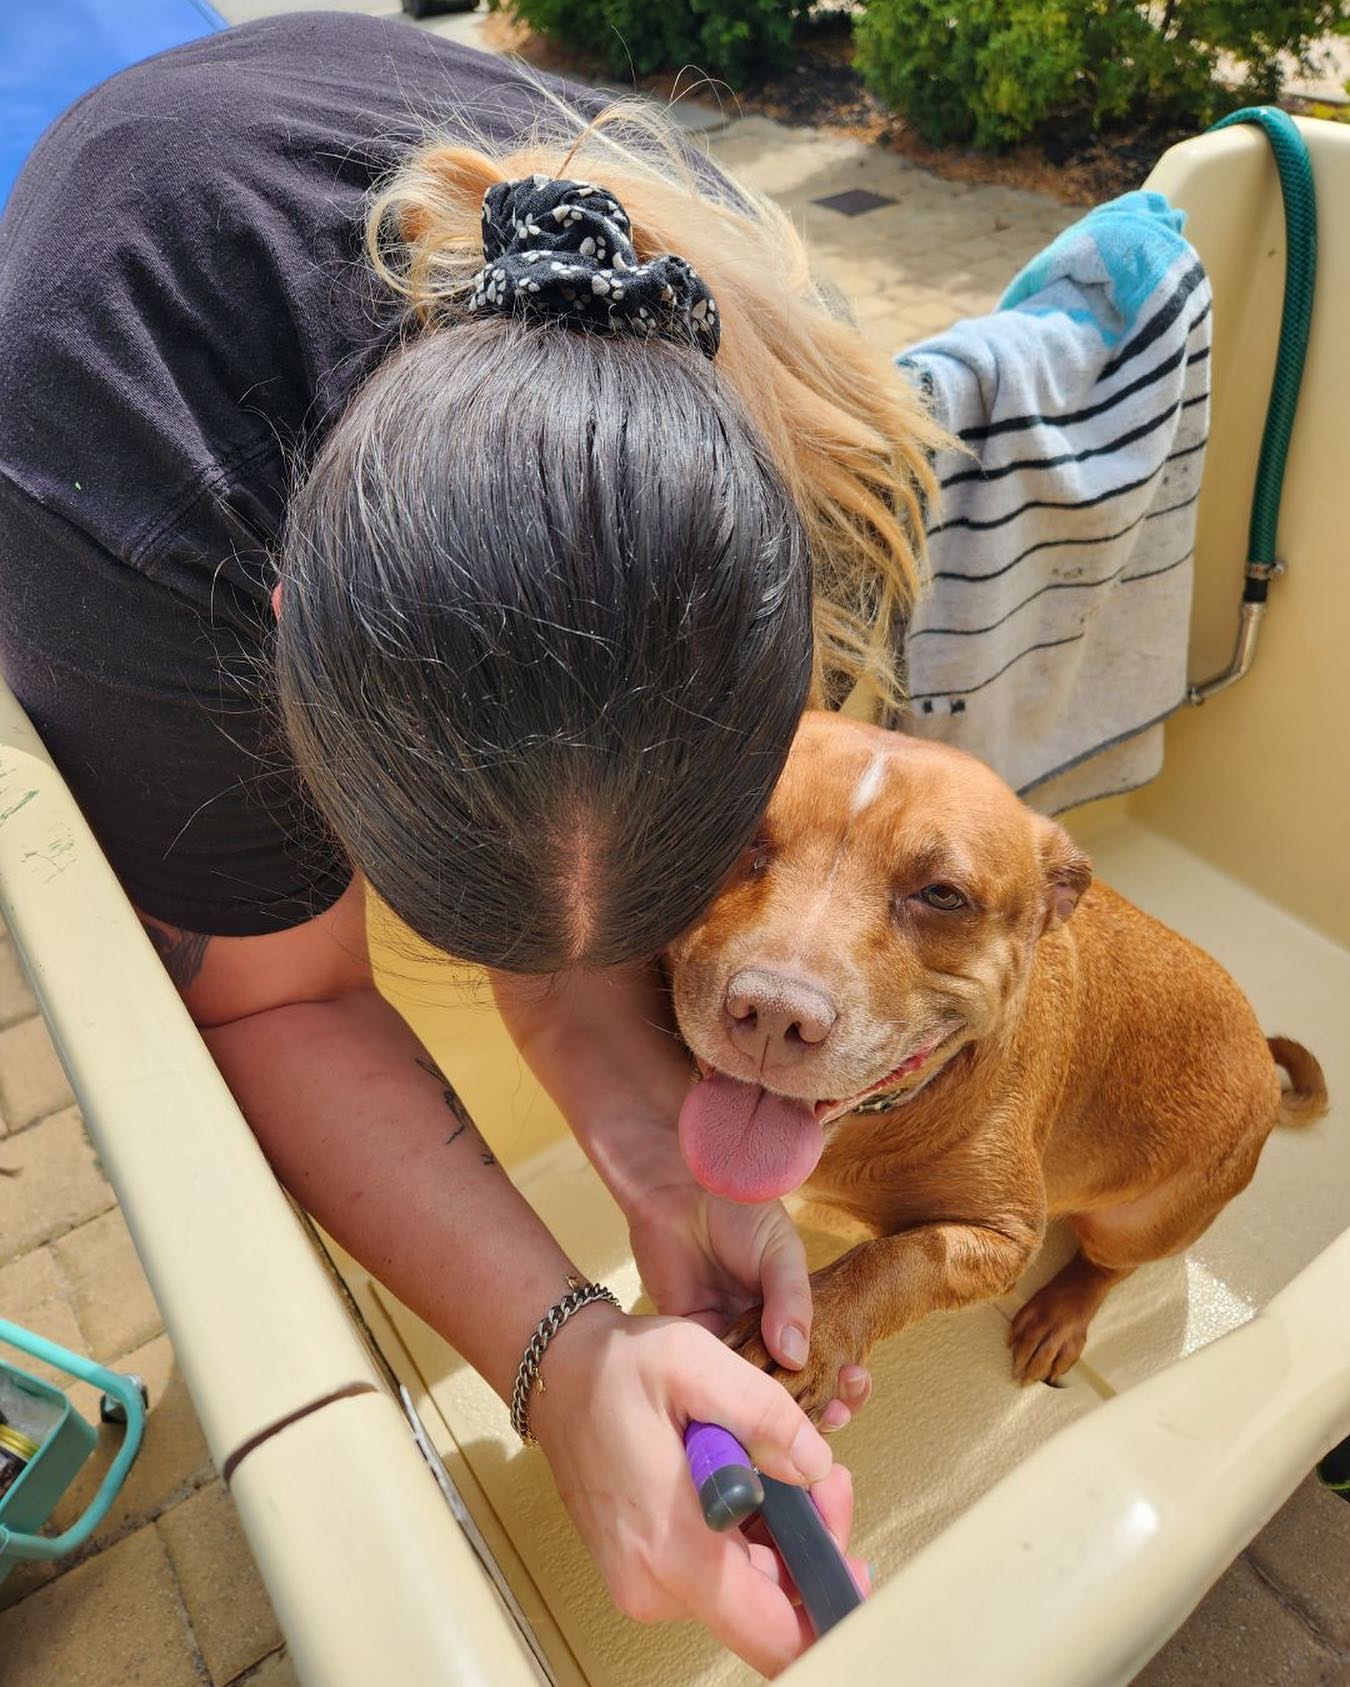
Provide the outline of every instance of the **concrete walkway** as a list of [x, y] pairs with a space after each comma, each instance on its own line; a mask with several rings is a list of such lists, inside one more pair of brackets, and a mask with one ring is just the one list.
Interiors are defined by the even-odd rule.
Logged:
[[[111, 1189], [97, 1166], [8, 937], [0, 937], [0, 1313], [116, 1368], [140, 1372], [150, 1384], [151, 1410], [145, 1448], [117, 1508], [84, 1554], [60, 1566], [20, 1567], [0, 1589], [0, 1682], [5, 1687], [284, 1687], [296, 1680], [230, 1503], [216, 1478], [166, 1336]], [[896, 156], [831, 134], [750, 117], [721, 125], [717, 115], [690, 112], [690, 127], [706, 128], [713, 156], [748, 183], [779, 198], [803, 226], [821, 271], [851, 300], [862, 328], [889, 351], [991, 307], [1015, 271], [1075, 215], [1043, 195], [941, 181]], [[1139, 1678], [1142, 1687], [1350, 1687], [1350, 1508], [1308, 1483], [1238, 1561], [1179, 1635]], [[106, 1431], [103, 1448], [57, 1515], [62, 1524], [79, 1511], [111, 1455], [115, 1437]], [[216, 0], [232, 22], [296, 7], [265, 0]], [[476, 43], [482, 15], [438, 20], [429, 27]], [[76, 1402], [96, 1418], [92, 1390], [79, 1388]], [[349, 8], [396, 15], [396, 7], [359, 2]]]

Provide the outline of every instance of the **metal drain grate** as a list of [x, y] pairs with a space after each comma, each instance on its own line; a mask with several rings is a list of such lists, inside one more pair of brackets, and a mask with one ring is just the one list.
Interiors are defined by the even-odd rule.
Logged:
[[855, 188], [814, 200], [814, 204], [838, 212], [847, 217], [854, 217], [897, 202], [893, 198], [875, 193], [869, 190]]

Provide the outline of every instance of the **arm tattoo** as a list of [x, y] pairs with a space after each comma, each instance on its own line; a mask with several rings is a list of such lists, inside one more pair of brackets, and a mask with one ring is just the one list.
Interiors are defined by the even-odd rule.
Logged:
[[143, 918], [142, 925], [171, 980], [180, 991], [185, 990], [197, 977], [203, 964], [206, 950], [211, 939], [209, 935], [183, 931], [173, 927], [151, 922]]
[[496, 1159], [481, 1138], [464, 1104], [437, 1065], [425, 1057], [415, 1057], [415, 1064], [434, 1078], [442, 1087], [442, 1100], [456, 1123], [456, 1127], [444, 1141], [447, 1146], [453, 1143], [469, 1129], [479, 1141], [481, 1163], [486, 1166], [495, 1165]]

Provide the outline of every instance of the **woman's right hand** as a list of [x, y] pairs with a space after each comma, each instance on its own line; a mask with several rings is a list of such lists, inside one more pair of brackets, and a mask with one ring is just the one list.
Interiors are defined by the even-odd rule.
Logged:
[[[750, 1541], [738, 1530], [716, 1534], [703, 1520], [683, 1448], [683, 1429], [691, 1418], [720, 1424], [736, 1437], [763, 1471], [788, 1483], [810, 1483], [835, 1537], [846, 1548], [853, 1502], [848, 1472], [833, 1464], [828, 1444], [779, 1384], [741, 1359], [707, 1331], [685, 1319], [627, 1316], [600, 1304], [575, 1317], [551, 1342], [541, 1367], [546, 1387], [530, 1400], [531, 1427], [550, 1462], [559, 1492], [621, 1611], [642, 1622], [694, 1617], [755, 1668], [772, 1677], [799, 1655], [813, 1638], [806, 1619], [785, 1588], [781, 1563], [770, 1547]], [[865, 1567], [850, 1560], [855, 1574], [866, 1585]]]

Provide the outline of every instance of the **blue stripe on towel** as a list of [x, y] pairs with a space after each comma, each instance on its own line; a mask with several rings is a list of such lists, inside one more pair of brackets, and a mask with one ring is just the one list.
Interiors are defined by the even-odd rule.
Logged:
[[[1042, 315], [1062, 311], [1074, 322], [1092, 322], [1107, 345], [1114, 345], [1132, 332], [1140, 311], [1179, 257], [1190, 251], [1182, 233], [1185, 213], [1170, 206], [1162, 194], [1142, 191], [1130, 192], [1094, 210], [1064, 231], [1017, 275], [1000, 300], [1000, 310], [1023, 308]], [[1060, 302], [1057, 284], [1067, 280], [1075, 285]], [[1024, 302], [1039, 295], [1034, 306]]]

